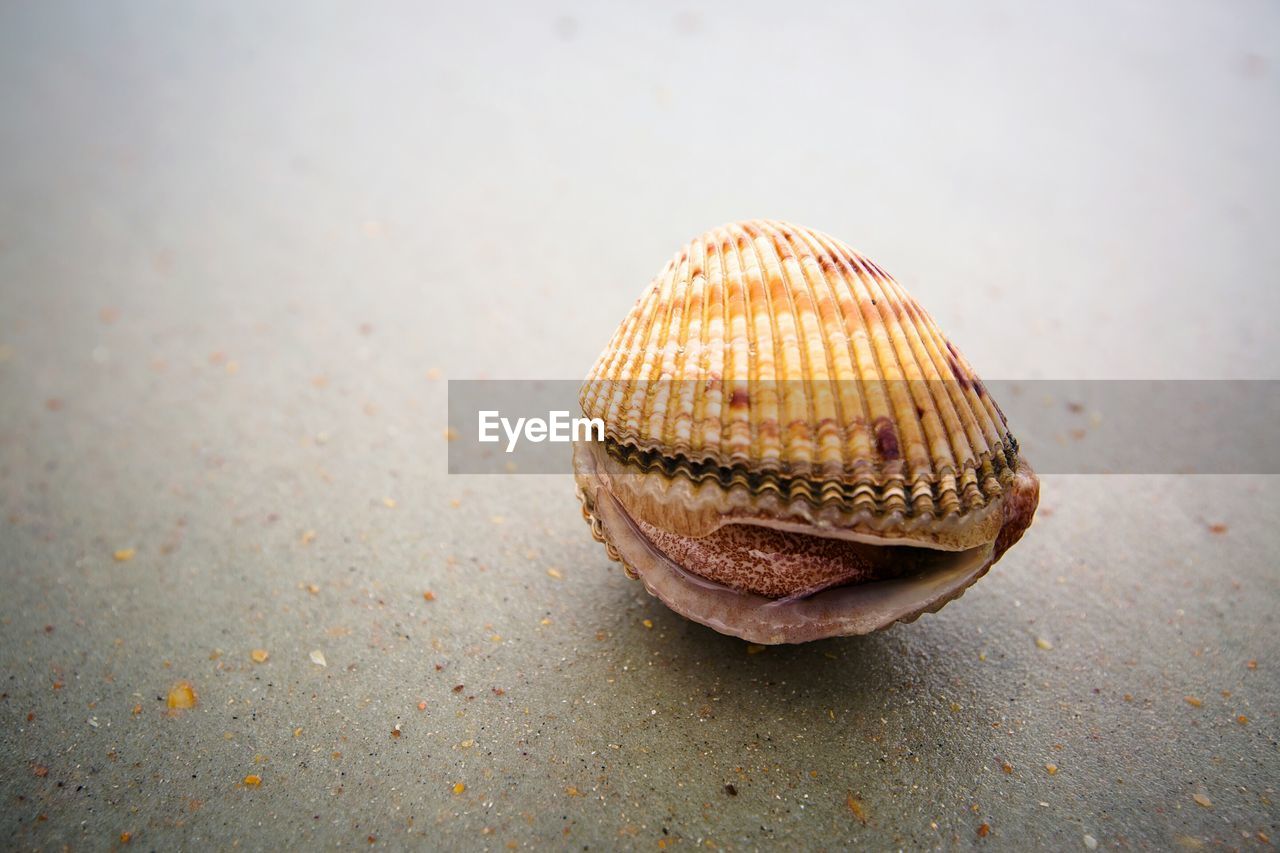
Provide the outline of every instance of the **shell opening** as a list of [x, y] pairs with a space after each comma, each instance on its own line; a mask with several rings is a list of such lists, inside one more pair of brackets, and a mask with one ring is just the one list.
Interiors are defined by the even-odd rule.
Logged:
[[797, 600], [834, 587], [895, 579], [942, 569], [969, 560], [972, 553], [990, 554], [990, 544], [954, 552], [904, 545], [870, 544], [753, 524], [728, 524], [703, 537], [689, 537], [668, 531], [633, 517], [637, 528], [650, 544], [683, 570], [735, 590], [778, 599]]
[[947, 554], [947, 564], [903, 577], [831, 587], [802, 596], [777, 599], [734, 589], [686, 570], [656, 547], [610, 492], [596, 484], [591, 502], [603, 526], [607, 539], [627, 567], [641, 578], [647, 590], [680, 614], [720, 632], [763, 644], [804, 642], [825, 637], [869, 633], [898, 621], [910, 621], [925, 612], [932, 612], [959, 595], [988, 569], [992, 561], [991, 546]]

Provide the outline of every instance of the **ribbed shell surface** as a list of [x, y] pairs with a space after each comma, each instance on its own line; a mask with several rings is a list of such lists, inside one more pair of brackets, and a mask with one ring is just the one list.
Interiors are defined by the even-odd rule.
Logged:
[[774, 492], [785, 500], [803, 499], [818, 506], [827, 502], [908, 518], [962, 516], [1000, 495], [1016, 463], [1016, 447], [1001, 412], [967, 362], [938, 329], [931, 317], [882, 269], [841, 242], [817, 231], [781, 222], [754, 220], [724, 225], [695, 238], [666, 265], [641, 296], [591, 370], [580, 398], [585, 415], [603, 419], [612, 451], [621, 461], [645, 470]]

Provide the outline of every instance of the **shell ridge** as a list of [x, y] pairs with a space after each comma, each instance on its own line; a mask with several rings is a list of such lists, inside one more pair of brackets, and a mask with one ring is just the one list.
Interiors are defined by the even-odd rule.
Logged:
[[[803, 291], [807, 305], [807, 323], [802, 325], [806, 351], [809, 356], [809, 369], [803, 384], [804, 389], [811, 394], [809, 419], [817, 427], [815, 468], [826, 481], [831, 477], [833, 469], [843, 471], [847, 463], [845, 419], [836, 379], [841, 373], [833, 346], [832, 336], [827, 334], [828, 325], [824, 320], [824, 306], [830, 312], [830, 293], [824, 301], [815, 278], [822, 275], [814, 256], [812, 247], [801, 238], [797, 229], [783, 223], [781, 234], [795, 257], [796, 273], [803, 282]], [[819, 372], [813, 365], [819, 360], [822, 366]]]
[[686, 312], [693, 318], [692, 306], [694, 293], [698, 294], [696, 335], [692, 329], [685, 345], [693, 352], [686, 351], [684, 368], [681, 374], [692, 388], [682, 390], [682, 399], [688, 400], [688, 406], [681, 405], [682, 411], [688, 411], [688, 439], [691, 447], [700, 448], [704, 436], [698, 428], [705, 417], [708, 401], [705, 394], [699, 392], [705, 369], [707, 327], [709, 308], [709, 300], [706, 294], [708, 283], [706, 242], [703, 237], [694, 242], [693, 264], [691, 274], [695, 281], [696, 290], [690, 292], [690, 305], [686, 305]]
[[840, 241], [828, 237], [831, 242], [828, 248], [840, 272], [843, 284], [850, 296], [851, 315], [846, 315], [846, 325], [851, 317], [856, 318], [862, 336], [858, 350], [858, 380], [863, 385], [867, 407], [867, 418], [863, 426], [867, 440], [865, 458], [877, 460], [881, 463], [871, 467], [879, 469], [880, 483], [884, 484], [895, 479], [894, 471], [888, 464], [880, 437], [876, 432], [880, 424], [893, 424], [892, 405], [887, 393], [882, 362], [875, 341], [875, 333], [870, 320], [864, 311], [866, 300], [860, 298], [859, 290], [866, 287], [853, 261], [856, 253]]
[[[955, 502], [955, 470], [974, 455], [963, 432], [958, 431], [964, 419], [953, 404], [946, 388], [936, 388], [941, 375], [940, 368], [932, 354], [934, 347], [929, 335], [922, 334], [913, 312], [916, 304], [896, 281], [890, 278], [884, 286], [892, 289], [897, 308], [905, 317], [900, 320], [901, 335], [910, 351], [918, 374], [910, 379], [911, 391], [924, 432], [933, 471], [930, 481], [929, 502], [939, 504], [938, 511], [946, 512], [948, 506]], [[956, 450], [961, 451], [958, 462]]]
[[742, 263], [741, 267], [748, 319], [749, 351], [754, 350], [755, 359], [749, 359], [749, 376], [747, 394], [743, 407], [751, 438], [750, 457], [760, 465], [777, 465], [779, 454], [770, 434], [774, 430], [767, 428], [770, 423], [776, 425], [778, 418], [776, 395], [769, 387], [776, 377], [776, 346], [773, 334], [773, 319], [770, 315], [768, 297], [760, 267], [760, 258], [749, 229], [753, 227], [749, 222], [737, 226], [736, 248]]
[[652, 400], [646, 411], [650, 424], [650, 432], [660, 435], [668, 442], [672, 440], [673, 423], [680, 413], [679, 408], [669, 404], [680, 389], [675, 385], [677, 349], [687, 332], [687, 317], [684, 312], [690, 286], [689, 277], [689, 256], [692, 244], [687, 244], [679, 257], [671, 283], [668, 321], [661, 326], [659, 339], [655, 340], [658, 370], [650, 385], [654, 393], [646, 396], [646, 402]]
[[725, 226], [725, 237], [721, 248], [726, 264], [725, 272], [727, 308], [729, 324], [728, 353], [730, 360], [724, 377], [729, 384], [729, 401], [724, 410], [723, 432], [728, 438], [728, 445], [725, 451], [727, 457], [749, 460], [753, 442], [750, 422], [745, 416], [746, 401], [749, 397], [752, 366], [750, 355], [752, 346], [751, 331], [748, 319], [748, 295], [742, 281], [742, 258], [738, 248], [736, 235], [729, 226]]
[[[843, 467], [847, 471], [857, 459], [865, 459], [866, 455], [859, 446], [865, 439], [865, 432], [857, 427], [871, 421], [865, 395], [859, 392], [858, 383], [853, 379], [840, 380], [839, 376], [854, 376], [857, 372], [858, 358], [853, 336], [849, 329], [849, 316], [833, 277], [839, 274], [840, 268], [831, 251], [822, 241], [823, 234], [796, 229], [814, 256], [817, 269], [827, 293], [833, 311], [839, 320], [843, 333], [843, 361], [836, 356], [836, 350], [829, 346], [828, 355], [832, 360], [839, 410], [842, 416], [840, 423]], [[843, 279], [847, 298], [852, 303], [852, 298]], [[852, 410], [851, 403], [856, 405], [856, 415]], [[846, 365], [849, 370], [843, 371], [839, 368]], [[829, 344], [831, 336], [824, 335]]]
[[794, 396], [786, 381], [792, 373], [791, 364], [794, 341], [794, 310], [780, 274], [776, 248], [767, 231], [760, 221], [752, 220], [743, 227], [751, 237], [751, 244], [757, 260], [760, 288], [765, 300], [765, 315], [773, 348], [773, 373], [768, 382], [761, 382], [760, 387], [775, 406], [776, 415], [773, 419], [760, 418], [760, 427], [770, 425], [778, 466], [790, 466], [792, 445], [790, 431], [794, 418]]
[[[813, 428], [819, 423], [811, 385], [818, 381], [806, 345], [808, 331], [803, 325], [802, 299], [808, 299], [787, 264], [788, 257], [781, 251], [786, 242], [772, 221], [760, 221], [758, 225], [763, 233], [760, 239], [769, 248], [769, 261], [766, 265], [766, 273], [770, 275], [769, 290], [787, 301], [787, 311], [771, 310], [771, 314], [784, 357], [780, 384], [782, 390], [783, 416], [779, 423], [782, 433], [782, 457], [790, 467], [803, 466], [804, 471], [813, 469], [816, 442]], [[787, 251], [794, 263], [794, 252]], [[785, 329], [780, 326], [785, 318], [787, 325]]]
[[991, 449], [981, 431], [978, 418], [958, 382], [947, 377], [942, 357], [935, 338], [936, 331], [920, 322], [920, 316], [923, 312], [918, 303], [911, 301], [904, 306], [917, 329], [923, 327], [929, 334], [917, 334], [934, 371], [937, 381], [930, 382], [928, 390], [942, 416], [942, 424], [947, 436], [948, 454], [955, 471], [955, 481], [947, 483], [954, 496], [940, 493], [940, 500], [948, 501], [966, 499], [966, 503], [972, 502], [972, 495], [966, 496], [959, 494], [964, 484], [966, 470], [977, 468], [984, 453], [989, 453]]
[[843, 325], [851, 366], [851, 378], [843, 383], [857, 394], [858, 414], [857, 420], [846, 427], [850, 454], [854, 460], [864, 460], [867, 466], [873, 467], [874, 450], [871, 438], [871, 426], [878, 415], [877, 409], [883, 406], [879, 387], [864, 382], [863, 377], [870, 372], [874, 357], [870, 344], [870, 332], [858, 306], [857, 294], [850, 277], [851, 273], [838, 242], [829, 236], [819, 232], [808, 235], [821, 247], [829, 263], [824, 271]]
[[662, 384], [654, 381], [653, 361], [662, 353], [662, 344], [669, 329], [674, 300], [672, 294], [678, 269], [678, 255], [675, 255], [667, 266], [661, 283], [655, 297], [654, 310], [650, 311], [651, 318], [640, 353], [639, 375], [634, 379], [645, 392], [638, 394], [629, 389], [630, 404], [626, 420], [638, 431], [644, 429], [646, 433], [652, 435], [652, 415]]
[[789, 322], [794, 340], [792, 358], [798, 365], [799, 374], [788, 372], [785, 377], [786, 391], [789, 398], [787, 430], [790, 446], [787, 454], [795, 464], [802, 463], [809, 479], [815, 479], [820, 467], [823, 436], [825, 422], [830, 420], [830, 412], [820, 410], [825, 400], [827, 368], [825, 353], [811, 353], [815, 331], [812, 326], [813, 302], [801, 270], [782, 226], [770, 221], [768, 228], [773, 250], [776, 255], [781, 285], [790, 306]]
[[705, 345], [710, 358], [706, 391], [706, 405], [715, 410], [714, 429], [709, 416], [704, 423], [702, 446], [706, 446], [710, 437], [717, 453], [722, 452], [722, 439], [725, 428], [724, 386], [723, 379], [725, 372], [725, 338], [728, 311], [723, 258], [720, 251], [719, 228], [711, 232], [707, 247], [708, 293], [717, 299], [708, 298], [708, 322], [704, 331]]
[[941, 476], [933, 452], [941, 431], [933, 428], [930, 415], [934, 415], [934, 404], [923, 383], [924, 369], [912, 344], [910, 329], [901, 322], [901, 293], [895, 289], [896, 283], [882, 268], [860, 256], [866, 275], [879, 298], [872, 299], [885, 323], [886, 333], [903, 375], [894, 382], [895, 423], [907, 448], [903, 453], [904, 463], [909, 467], [904, 473], [904, 483], [913, 514], [932, 517], [936, 512], [935, 487]]
[[887, 351], [891, 353], [898, 372], [888, 390], [894, 412], [893, 425], [898, 431], [901, 455], [906, 469], [903, 473], [904, 483], [912, 484], [934, 476], [933, 460], [927, 446], [928, 437], [918, 411], [924, 401], [917, 396], [919, 392], [920, 367], [906, 340], [907, 335], [899, 316], [900, 308], [897, 297], [886, 282], [892, 282], [892, 278], [875, 264], [858, 255], [873, 307], [880, 319]]
[[[948, 351], [953, 355], [966, 372], [975, 381], [975, 388], [983, 386], [984, 392], [976, 395], [979, 399], [979, 405], [975, 410], [975, 415], [978, 419], [978, 424], [984, 435], [985, 441], [992, 452], [1004, 456], [1003, 449], [1008, 433], [1007, 427], [1003, 426], [1003, 417], [994, 401], [985, 393], [985, 386], [981, 385], [981, 381], [969, 362], [954, 346], [949, 345]], [[919, 311], [927, 325], [939, 340], [948, 340], [938, 328], [936, 322], [928, 311], [920, 307]]]
[[[950, 364], [937, 345], [938, 340], [943, 341], [948, 350], [959, 361], [963, 362], [963, 358], [932, 321], [929, 313], [913, 300], [907, 307], [914, 325], [928, 333], [920, 335], [936, 372], [947, 393], [958, 419], [958, 426], [965, 431], [961, 437], [975, 459], [984, 450], [993, 450], [982, 428], [982, 414], [974, 410], [972, 402], [966, 394], [960, 376], [955, 376]], [[966, 372], [967, 382], [972, 382], [974, 375], [970, 368]], [[953, 374], [949, 379], [948, 372]]]
[[[669, 413], [664, 413], [664, 433], [673, 444], [691, 439], [692, 425], [696, 413], [697, 397], [693, 392], [698, 369], [697, 364], [705, 299], [701, 298], [705, 282], [703, 265], [699, 260], [702, 239], [695, 239], [688, 246], [687, 266], [681, 265], [688, 274], [680, 276], [683, 286], [683, 302], [678, 304], [681, 324], [676, 341], [668, 340], [667, 351], [670, 356], [671, 371], [664, 371], [662, 379], [669, 384], [677, 403]], [[689, 366], [691, 357], [694, 361], [691, 370]], [[696, 314], [690, 309], [696, 304]]]

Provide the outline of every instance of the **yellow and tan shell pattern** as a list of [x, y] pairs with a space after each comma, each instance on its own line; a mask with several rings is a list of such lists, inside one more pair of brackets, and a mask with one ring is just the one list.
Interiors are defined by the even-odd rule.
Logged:
[[[971, 525], [1004, 492], [1017, 466], [1017, 447], [1000, 410], [970, 366], [916, 301], [885, 271], [838, 240], [814, 230], [782, 222], [753, 220], [718, 227], [693, 240], [671, 259], [638, 300], [593, 367], [580, 395], [584, 414], [604, 420], [611, 458], [624, 469], [666, 474], [664, 479], [719, 485], [719, 513], [752, 512], [728, 496], [736, 486], [773, 502], [767, 513], [897, 538], [906, 531], [954, 549], [994, 535], [999, 518]], [[964, 532], [951, 540], [945, 530]]]

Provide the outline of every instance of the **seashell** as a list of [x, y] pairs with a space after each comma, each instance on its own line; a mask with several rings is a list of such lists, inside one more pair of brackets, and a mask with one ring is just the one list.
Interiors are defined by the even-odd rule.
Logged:
[[605, 440], [575, 442], [573, 466], [584, 515], [612, 557], [673, 610], [722, 632], [765, 644], [871, 632], [939, 609], [980, 578], [1027, 529], [1038, 503], [1038, 479], [1022, 457], [1000, 409], [971, 367], [923, 309], [882, 268], [826, 234], [781, 222], [754, 220], [718, 227], [693, 240], [663, 268], [628, 314], [591, 370], [579, 396], [584, 415], [604, 421]]

